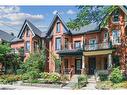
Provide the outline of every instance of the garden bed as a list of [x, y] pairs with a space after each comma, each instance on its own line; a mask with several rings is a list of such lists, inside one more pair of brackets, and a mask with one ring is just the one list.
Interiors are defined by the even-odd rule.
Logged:
[[124, 81], [120, 83], [113, 83], [110, 81], [100, 81], [102, 82], [97, 82], [96, 88], [99, 89], [105, 90], [114, 89], [127, 89], [127, 81]]

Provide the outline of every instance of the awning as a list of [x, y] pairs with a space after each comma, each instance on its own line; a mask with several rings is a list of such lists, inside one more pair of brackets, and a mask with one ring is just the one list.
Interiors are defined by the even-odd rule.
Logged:
[[83, 52], [84, 57], [85, 56], [89, 56], [102, 55], [110, 54], [115, 50], [113, 49], [111, 50], [104, 50], [92, 51], [87, 51]]

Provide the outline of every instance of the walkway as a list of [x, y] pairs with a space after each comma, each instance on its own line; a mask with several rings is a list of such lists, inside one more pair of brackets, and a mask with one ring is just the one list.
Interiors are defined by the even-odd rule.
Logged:
[[87, 86], [82, 88], [82, 90], [98, 90], [94, 87], [96, 86], [96, 81], [94, 76], [89, 76], [88, 78], [88, 82]]
[[78, 76], [80, 75], [73, 75], [71, 79], [67, 85], [62, 88], [65, 89], [73, 89], [75, 85], [76, 82], [77, 84], [78, 80]]

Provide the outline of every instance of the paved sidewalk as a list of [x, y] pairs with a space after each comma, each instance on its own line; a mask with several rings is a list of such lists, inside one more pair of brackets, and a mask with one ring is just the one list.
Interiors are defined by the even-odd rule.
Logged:
[[27, 86], [23, 86], [9, 85], [0, 85], [0, 90], [34, 90], [32, 89], [36, 90], [49, 89], [59, 89], [60, 90], [62, 88], [53, 88], [39, 87]]

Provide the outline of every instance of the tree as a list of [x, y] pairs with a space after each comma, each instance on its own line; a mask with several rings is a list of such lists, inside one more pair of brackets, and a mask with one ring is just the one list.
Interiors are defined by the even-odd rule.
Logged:
[[80, 27], [82, 27], [91, 23], [98, 22], [96, 23], [101, 23], [101, 27], [102, 27], [106, 26], [109, 18], [109, 16], [112, 12], [118, 8], [118, 6], [79, 6], [78, 9], [79, 9], [79, 13], [77, 14], [76, 18], [72, 20], [71, 18], [70, 20], [67, 24], [68, 27], [72, 29], [80, 29]]
[[15, 74], [16, 72], [16, 70], [19, 62], [18, 57], [18, 55], [12, 52], [11, 53], [11, 48], [9, 44], [7, 43], [1, 43], [0, 46], [0, 62], [5, 69], [5, 72], [4, 73], [6, 74], [8, 69], [10, 68], [14, 69], [12, 70]]

